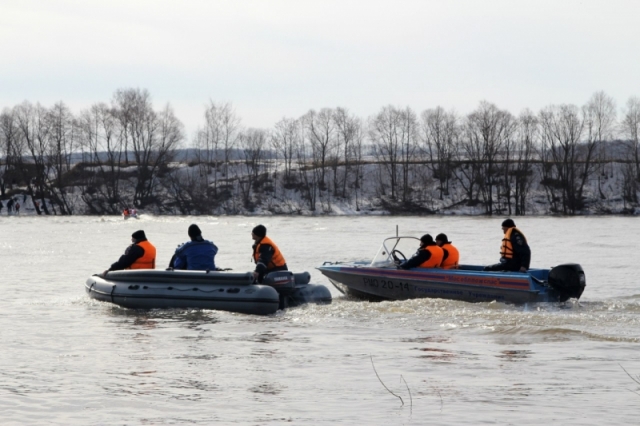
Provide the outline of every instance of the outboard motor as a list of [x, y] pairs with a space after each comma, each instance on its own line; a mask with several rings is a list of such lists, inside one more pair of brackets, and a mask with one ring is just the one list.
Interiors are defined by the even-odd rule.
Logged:
[[263, 284], [268, 285], [276, 289], [278, 293], [284, 295], [292, 293], [295, 290], [296, 280], [293, 273], [289, 271], [275, 271], [269, 273], [264, 276], [263, 280]]
[[584, 271], [579, 264], [565, 264], [554, 267], [550, 270], [548, 278], [548, 284], [560, 294], [560, 301], [563, 302], [571, 298], [579, 299], [583, 292], [586, 285], [586, 280]]

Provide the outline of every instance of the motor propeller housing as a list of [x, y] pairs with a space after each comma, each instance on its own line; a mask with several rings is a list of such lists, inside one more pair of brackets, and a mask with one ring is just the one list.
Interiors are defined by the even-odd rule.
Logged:
[[560, 301], [563, 302], [571, 298], [579, 299], [581, 296], [586, 286], [586, 280], [583, 268], [578, 264], [563, 264], [555, 267], [550, 270], [548, 280], [550, 286], [560, 294]]
[[268, 273], [263, 280], [263, 284], [268, 285], [274, 288], [281, 294], [289, 294], [293, 292], [295, 288], [296, 284], [296, 280], [294, 274], [289, 271], [276, 271]]

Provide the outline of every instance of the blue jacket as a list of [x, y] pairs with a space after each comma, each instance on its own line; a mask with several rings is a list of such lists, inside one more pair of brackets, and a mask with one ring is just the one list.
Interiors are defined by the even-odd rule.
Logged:
[[176, 250], [173, 261], [173, 266], [175, 269], [198, 270], [215, 270], [215, 256], [219, 250], [213, 242], [206, 240], [201, 240], [199, 241], [190, 241], [179, 246]]

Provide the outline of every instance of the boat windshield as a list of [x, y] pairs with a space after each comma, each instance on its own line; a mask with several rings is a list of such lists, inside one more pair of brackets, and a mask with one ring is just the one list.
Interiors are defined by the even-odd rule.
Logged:
[[391, 237], [384, 240], [381, 247], [369, 266], [382, 267], [395, 266], [394, 260], [394, 256], [402, 261], [411, 257], [417, 250], [419, 248], [420, 242], [419, 238], [407, 236], [401, 236], [397, 237]]

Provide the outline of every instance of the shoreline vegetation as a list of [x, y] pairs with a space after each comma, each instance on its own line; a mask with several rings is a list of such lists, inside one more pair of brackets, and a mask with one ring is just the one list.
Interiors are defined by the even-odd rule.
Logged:
[[409, 108], [386, 106], [365, 120], [340, 107], [311, 110], [299, 118], [284, 118], [268, 129], [245, 128], [230, 103], [208, 103], [202, 125], [188, 141], [181, 123], [169, 106], [154, 110], [149, 92], [142, 89], [117, 89], [109, 103], [100, 102], [74, 115], [62, 101], [50, 107], [28, 102], [3, 109], [0, 118], [0, 214], [8, 214], [19, 202], [22, 214], [67, 215], [119, 215], [125, 207], [156, 215], [347, 215], [370, 214], [413, 215], [446, 214], [518, 216], [539, 215], [640, 214], [640, 98], [631, 96], [619, 114], [614, 100], [603, 92], [596, 92], [584, 106], [551, 105], [535, 113], [526, 109], [517, 116], [483, 100], [473, 112], [463, 115], [437, 107], [417, 113]]

